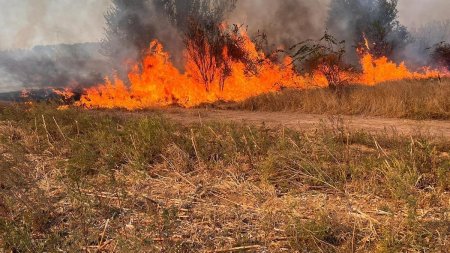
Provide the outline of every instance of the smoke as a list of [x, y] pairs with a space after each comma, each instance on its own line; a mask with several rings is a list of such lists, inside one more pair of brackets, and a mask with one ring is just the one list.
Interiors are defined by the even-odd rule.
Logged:
[[181, 66], [181, 61], [183, 53], [183, 44], [181, 32], [169, 18], [167, 2], [166, 0], [113, 0], [112, 5], [106, 13], [105, 17], [107, 24], [105, 31], [105, 37], [102, 41], [102, 53], [109, 58], [114, 67], [122, 77], [126, 77], [129, 70], [135, 62], [139, 61], [141, 57], [145, 55], [151, 41], [156, 40], [160, 41], [164, 46], [166, 51], [170, 52], [175, 63]]
[[84, 43], [82, 44], [77, 44], [50, 46], [37, 46], [29, 50], [13, 50], [0, 52], [0, 90], [5, 91], [28, 88], [71, 87], [77, 88], [95, 84], [102, 81], [105, 75], [108, 75], [111, 68], [103, 57], [98, 52], [101, 46], [97, 43]]
[[324, 33], [329, 3], [330, 0], [317, 0], [313, 1], [307, 0], [284, 0], [280, 1], [268, 0], [240, 0], [235, 10], [231, 15], [229, 19], [230, 23], [243, 24], [248, 25], [249, 33], [253, 35], [259, 32], [267, 34], [269, 43], [272, 47], [288, 47], [300, 41], [308, 39], [317, 39]]
[[[60, 43], [72, 43], [94, 41], [99, 41], [103, 35], [103, 29], [105, 22], [103, 16], [104, 9], [109, 5], [109, 0], [82, 0], [78, 1], [64, 0], [53, 1], [47, 0], [24, 0], [18, 1], [0, 0], [0, 20], [2, 24], [0, 28], [0, 51], [0, 73], [0, 92], [30, 88], [58, 87], [67, 86], [82, 86], [93, 85], [101, 81], [109, 72], [110, 67], [104, 58], [99, 53], [100, 47], [99, 43], [68, 44], [64, 45]], [[54, 46], [35, 46], [54, 44]]]
[[443, 21], [450, 18], [448, 11], [450, 7], [450, 1], [446, 0], [400, 0], [398, 6], [399, 14], [399, 18], [400, 22], [409, 28], [413, 29], [424, 26], [423, 25], [437, 21]]
[[436, 45], [442, 42], [450, 42], [450, 19], [445, 21], [432, 21], [428, 23], [422, 25], [418, 27], [414, 27], [410, 29], [412, 36], [415, 39], [410, 43], [406, 47], [403, 53], [402, 51], [403, 58], [409, 65], [414, 66], [423, 66], [433, 64], [431, 57], [435, 46]]
[[[46, 48], [32, 48], [36, 45], [87, 42], [99, 42], [107, 36], [104, 14], [111, 6], [112, 0], [22, 0], [18, 1], [0, 0], [0, 50], [9, 50], [19, 48], [31, 48], [25, 51], [19, 50], [0, 52], [0, 90], [9, 90], [13, 87], [39, 87], [68, 85], [77, 81], [83, 85], [93, 85], [103, 76], [110, 74], [109, 68], [113, 67], [107, 63], [116, 62], [119, 66], [124, 64], [124, 58], [135, 58], [148, 47], [149, 39], [159, 39], [170, 53], [176, 66], [181, 68], [183, 59], [183, 35], [189, 15], [219, 15], [230, 24], [245, 24], [251, 37], [261, 32], [267, 35], [269, 49], [288, 47], [303, 40], [320, 38], [328, 27], [327, 22], [329, 18], [331, 0], [238, 0], [235, 8], [228, 8], [220, 15], [220, 5], [232, 1], [228, 0], [148, 0], [144, 8], [127, 11], [118, 16], [117, 22], [126, 26], [131, 17], [134, 23], [124, 29], [131, 33], [122, 35], [127, 42], [115, 41], [117, 52], [111, 52], [109, 61], [98, 52], [108, 55], [100, 44], [55, 46]], [[407, 27], [415, 39], [401, 54], [407, 61], [418, 65], [427, 63], [429, 52], [428, 48], [443, 40], [450, 41], [450, 24], [441, 22], [448, 17], [449, 0], [399, 0], [399, 22]], [[343, 11], [335, 25], [343, 25], [342, 33], [333, 34], [339, 36], [348, 35], [352, 41], [355, 36], [359, 36], [349, 24], [350, 14]], [[135, 35], [143, 36], [144, 44], [134, 44]], [[355, 51], [350, 40], [346, 43], [350, 45], [347, 51]], [[125, 3], [140, 2], [137, 0], [121, 0]], [[367, 4], [375, 0], [356, 0]]]
[[447, 0], [430, 0], [428, 1], [418, 0], [399, 1], [399, 20], [408, 27], [414, 40], [406, 47], [404, 52], [402, 52], [403, 59], [411, 66], [421, 66], [433, 64], [431, 57], [435, 45], [443, 41], [450, 42], [450, 18], [448, 15], [448, 10], [450, 6], [450, 2]]
[[[41, 45], [100, 41], [104, 35], [105, 21], [103, 15], [111, 4], [111, 0], [60, 0], [56, 1], [48, 0], [22, 0], [18, 1], [0, 0], [0, 46], [0, 50], [15, 48], [30, 48], [36, 45]], [[291, 39], [288, 33], [291, 32], [296, 37], [314, 38], [320, 35], [325, 27], [324, 22], [327, 16], [329, 0], [240, 0], [232, 19], [236, 23], [248, 23], [250, 31], [255, 32], [259, 29], [275, 35], [271, 37], [273, 45], [297, 39]], [[448, 11], [450, 4], [448, 0], [400, 0], [398, 8], [400, 22], [411, 29], [417, 28], [434, 21], [441, 21], [449, 18]], [[157, 24], [161, 20], [156, 20]]]
[[110, 0], [60, 0], [56, 1], [46, 0], [22, 0], [18, 1], [0, 0], [0, 23], [2, 24], [0, 28], [0, 50], [19, 48], [30, 48], [36, 45], [43, 45], [65, 43], [93, 42], [101, 40], [103, 34], [103, 28], [105, 24], [103, 16], [104, 12], [110, 4]]

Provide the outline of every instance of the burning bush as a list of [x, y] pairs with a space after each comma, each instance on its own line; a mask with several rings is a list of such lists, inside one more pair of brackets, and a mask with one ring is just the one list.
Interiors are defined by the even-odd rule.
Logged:
[[234, 9], [237, 0], [216, 0], [212, 1], [198, 0], [158, 0], [160, 4], [164, 6], [168, 14], [170, 20], [179, 30], [183, 35], [183, 40], [187, 53], [188, 60], [197, 70], [196, 77], [205, 87], [206, 91], [210, 91], [210, 85], [219, 78], [220, 88], [223, 91], [225, 78], [231, 74], [230, 64], [229, 60], [245, 61], [247, 57], [243, 45], [243, 40], [240, 34], [240, 27], [235, 25], [230, 29], [223, 21], [227, 13]]
[[[287, 50], [278, 50], [287, 54], [271, 54], [262, 50], [268, 38], [262, 33], [254, 41], [240, 25], [226, 26], [227, 15], [235, 8], [236, 0], [134, 0], [130, 1], [114, 0], [115, 6], [106, 16], [108, 26], [107, 35], [107, 50], [114, 57], [118, 45], [126, 48], [137, 48], [138, 57], [129, 62], [123, 57], [114, 58], [118, 66], [127, 66], [127, 71], [107, 80], [96, 87], [86, 90], [79, 104], [88, 108], [124, 108], [130, 110], [144, 109], [157, 106], [180, 105], [184, 107], [191, 107], [219, 101], [242, 101], [250, 97], [270, 92], [276, 92], [286, 88], [328, 87], [333, 90], [340, 91], [342, 87], [351, 82], [372, 85], [387, 81], [406, 79], [435, 77], [441, 74], [437, 71], [411, 71], [403, 64], [394, 63], [381, 53], [387, 48], [377, 49], [381, 41], [389, 42], [388, 37], [403, 30], [396, 20], [397, 14], [397, 1], [377, 0], [373, 7], [378, 10], [366, 10], [367, 6], [351, 5], [353, 7], [363, 8], [360, 13], [368, 12], [371, 16], [370, 23], [361, 24], [360, 37], [366, 32], [372, 44], [364, 40], [367, 50], [359, 52], [361, 72], [357, 72], [344, 62], [345, 44], [327, 33], [318, 41], [307, 40], [298, 44]], [[184, 52], [183, 57], [174, 54], [171, 48], [173, 41], [167, 42], [165, 35], [175, 33], [181, 41], [176, 50]], [[372, 27], [377, 26], [379, 34], [373, 34]]]
[[195, 32], [194, 28], [200, 28], [205, 32], [213, 32], [207, 36], [215, 35], [213, 27], [218, 26], [224, 19], [224, 15], [233, 9], [236, 0], [231, 1], [227, 0], [151, 0], [113, 0], [112, 6], [105, 16], [107, 26], [106, 29], [106, 37], [103, 43], [102, 53], [109, 57], [113, 62], [121, 77], [125, 78], [127, 74], [136, 62], [142, 61], [145, 58], [149, 44], [156, 39], [164, 43], [177, 58], [181, 58], [183, 41], [184, 36]]
[[[365, 45], [364, 34], [371, 43], [370, 48], [370, 53], [376, 57], [381, 57], [385, 56], [391, 58], [399, 50], [403, 49], [410, 39], [410, 35], [406, 27], [401, 25], [398, 20], [398, 12], [397, 8], [398, 0], [334, 0], [331, 2], [327, 26], [333, 34], [339, 35], [339, 39], [345, 40], [349, 42], [347, 49], [350, 49], [352, 45], [361, 46]], [[352, 53], [353, 50], [348, 52]]]
[[210, 91], [210, 86], [217, 78], [219, 81], [220, 90], [224, 90], [225, 79], [230, 76], [232, 71], [231, 66], [231, 61], [243, 62], [248, 70], [253, 64], [245, 45], [246, 41], [242, 35], [240, 26], [235, 25], [230, 29], [224, 25], [218, 26], [214, 23], [210, 23], [205, 26], [200, 24], [192, 19], [191, 25], [186, 35], [185, 41], [188, 55], [188, 61], [194, 65], [200, 82], [204, 84], [206, 91]]
[[294, 61], [298, 61], [301, 67], [308, 72], [313, 74], [318, 73], [326, 78], [328, 87], [333, 90], [337, 90], [349, 83], [351, 76], [349, 75], [351, 67], [350, 65], [344, 63], [343, 58], [345, 51], [345, 41], [338, 42], [335, 37], [326, 32], [324, 35], [318, 42], [304, 41], [294, 46], [289, 50], [294, 50], [292, 57]]

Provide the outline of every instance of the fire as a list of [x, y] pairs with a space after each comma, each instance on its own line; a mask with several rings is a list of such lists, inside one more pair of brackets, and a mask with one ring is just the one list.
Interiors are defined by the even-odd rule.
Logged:
[[69, 88], [65, 88], [63, 89], [52, 89], [52, 92], [57, 95], [61, 96], [63, 99], [68, 100], [69, 100], [75, 96], [75, 93]]
[[[129, 88], [123, 81], [116, 77], [112, 80], [106, 79], [105, 83], [93, 88], [87, 89], [79, 104], [88, 108], [121, 108], [129, 110], [143, 109], [153, 107], [177, 104], [184, 107], [191, 107], [206, 103], [212, 103], [218, 101], [241, 101], [260, 94], [279, 90], [284, 87], [306, 88], [306, 78], [296, 75], [290, 60], [286, 57], [284, 64], [278, 65], [264, 58], [264, 54], [257, 51], [255, 45], [245, 36], [245, 47], [250, 57], [259, 63], [254, 73], [248, 73], [244, 63], [229, 60], [231, 72], [225, 80], [220, 80], [222, 68], [216, 69], [214, 73], [201, 73], [193, 58], [186, 56], [185, 73], [181, 73], [172, 64], [168, 53], [164, 51], [163, 47], [157, 40], [151, 43], [149, 52], [143, 61], [142, 70], [136, 65], [129, 75], [130, 84]], [[208, 75], [208, 87], [205, 89], [205, 74]]]
[[[225, 71], [224, 66], [217, 68], [210, 68], [199, 66], [198, 55], [186, 53], [185, 72], [181, 73], [171, 62], [169, 54], [165, 52], [162, 44], [155, 40], [151, 44], [141, 66], [136, 65], [128, 75], [129, 85], [119, 78], [106, 79], [104, 83], [86, 90], [77, 105], [89, 108], [120, 108], [128, 110], [134, 110], [173, 105], [179, 105], [185, 107], [193, 107], [205, 103], [211, 103], [219, 101], [241, 101], [260, 94], [279, 91], [283, 88], [293, 88], [302, 89], [319, 86], [324, 87], [328, 86], [328, 79], [318, 71], [314, 75], [300, 74], [295, 71], [291, 63], [292, 59], [287, 56], [281, 64], [269, 61], [264, 53], [257, 50], [255, 45], [246, 34], [242, 34], [244, 41], [244, 48], [250, 60], [257, 63], [252, 71], [248, 71], [244, 63], [226, 58], [228, 48], [223, 48], [223, 54], [229, 69], [226, 78], [222, 79]], [[386, 57], [376, 58], [364, 50], [360, 50], [362, 73], [340, 73], [339, 77], [354, 83], [358, 83], [366, 85], [375, 85], [383, 82], [407, 79], [437, 78], [446, 74], [436, 70], [425, 69], [421, 72], [414, 72], [409, 70], [404, 63], [399, 64], [389, 61]], [[202, 63], [210, 65], [216, 64], [216, 59], [212, 56]], [[74, 95], [68, 90], [56, 92], [64, 97]], [[369, 48], [369, 41], [365, 39], [366, 48]], [[210, 48], [206, 47], [207, 53]], [[328, 66], [323, 67], [332, 68]]]
[[69, 109], [71, 107], [68, 105], [60, 105], [62, 106], [58, 106], [57, 109], [59, 111], [65, 111]]
[[362, 66], [363, 72], [361, 76], [357, 80], [357, 82], [362, 84], [369, 85], [374, 85], [385, 82], [390, 81], [394, 81], [406, 79], [421, 79], [438, 78], [441, 76], [446, 74], [437, 70], [432, 70], [428, 68], [424, 68], [422, 72], [415, 72], [408, 70], [404, 62], [399, 65], [395, 63], [388, 60], [387, 57], [375, 58], [367, 53], [362, 56], [360, 62]]

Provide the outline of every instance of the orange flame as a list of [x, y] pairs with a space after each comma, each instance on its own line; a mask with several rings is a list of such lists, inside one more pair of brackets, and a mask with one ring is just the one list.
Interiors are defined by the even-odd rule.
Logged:
[[69, 88], [66, 88], [62, 89], [52, 89], [52, 92], [56, 94], [57, 95], [61, 96], [63, 99], [68, 100], [69, 100], [75, 96], [74, 92]]
[[[112, 80], [106, 79], [104, 84], [85, 90], [85, 94], [80, 100], [79, 104], [88, 108], [120, 108], [132, 110], [176, 104], [186, 107], [192, 107], [204, 103], [212, 103], [218, 101], [241, 101], [253, 96], [268, 92], [277, 91], [284, 87], [304, 88], [306, 81], [300, 76], [296, 75], [292, 65], [287, 64], [290, 58], [285, 59], [285, 64], [278, 65], [266, 59], [258, 65], [257, 73], [247, 73], [244, 63], [230, 61], [231, 73], [221, 86], [219, 78], [211, 78], [208, 91], [205, 87], [199, 72], [192, 59], [187, 57], [185, 74], [180, 73], [170, 61], [169, 56], [157, 40], [151, 43], [149, 52], [143, 62], [143, 69], [139, 70], [137, 66], [128, 75], [130, 82], [129, 87], [117, 77]], [[255, 59], [262, 56], [248, 37], [245, 38], [246, 49], [251, 57]], [[220, 73], [208, 73], [212, 76], [220, 76]]]
[[375, 58], [371, 55], [367, 53], [362, 56], [360, 61], [363, 69], [363, 73], [357, 80], [357, 82], [367, 85], [374, 85], [385, 82], [390, 81], [396, 81], [406, 79], [422, 79], [439, 78], [440, 76], [444, 76], [447, 74], [445, 72], [441, 72], [437, 70], [432, 70], [429, 68], [424, 68], [422, 72], [415, 72], [408, 70], [404, 62], [398, 65], [388, 60], [387, 57]]
[[[227, 59], [231, 72], [225, 80], [218, 78], [224, 69], [215, 69], [216, 72], [207, 73], [209, 82], [207, 89], [201, 75], [206, 73], [200, 73], [192, 57], [186, 54], [185, 73], [181, 73], [171, 62], [169, 55], [158, 41], [154, 41], [150, 44], [150, 48], [140, 68], [137, 64], [128, 75], [131, 85], [126, 85], [124, 81], [117, 77], [106, 79], [104, 83], [92, 88], [86, 89], [78, 104], [87, 108], [118, 108], [133, 110], [172, 105], [176, 104], [185, 107], [192, 107], [205, 103], [212, 103], [218, 101], [242, 101], [248, 98], [265, 93], [278, 91], [285, 87], [301, 89], [318, 86], [323, 87], [328, 86], [328, 79], [318, 71], [312, 75], [302, 75], [297, 73], [291, 64], [292, 60], [287, 56], [281, 65], [266, 59], [264, 53], [258, 51], [255, 45], [246, 34], [242, 34], [244, 41], [244, 48], [251, 59], [258, 63], [254, 72], [249, 74], [244, 63]], [[390, 61], [386, 57], [376, 58], [368, 53], [361, 53], [362, 73], [340, 73], [341, 77], [353, 83], [358, 83], [366, 85], [374, 85], [384, 82], [405, 79], [413, 79], [436, 78], [447, 74], [436, 70], [426, 69], [421, 73], [408, 70], [403, 62], [399, 65]], [[369, 47], [369, 42], [365, 38], [366, 46]], [[228, 49], [223, 48], [225, 57]], [[215, 63], [212, 57], [211, 64]], [[198, 54], [193, 57], [200, 57]]]

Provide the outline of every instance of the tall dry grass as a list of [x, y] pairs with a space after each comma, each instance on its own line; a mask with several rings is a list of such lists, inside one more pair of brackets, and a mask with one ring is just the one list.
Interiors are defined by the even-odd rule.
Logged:
[[345, 88], [340, 94], [327, 89], [297, 90], [287, 90], [277, 93], [266, 94], [249, 99], [241, 103], [231, 106], [233, 108], [258, 111], [297, 111], [306, 113], [319, 114], [361, 115], [374, 116], [406, 118], [419, 119], [439, 119], [446, 120], [450, 119], [450, 79], [440, 81], [434, 80], [408, 80], [385, 83], [373, 87], [353, 85]]
[[0, 105], [0, 252], [262, 252], [444, 252], [448, 245], [448, 204], [450, 200], [449, 141], [427, 136], [403, 136], [389, 132], [373, 135], [363, 132], [351, 132], [339, 120], [326, 123], [314, 132], [300, 132], [220, 122], [183, 126], [150, 113], [137, 116], [116, 112], [85, 111], [78, 108], [60, 111], [49, 105]]

